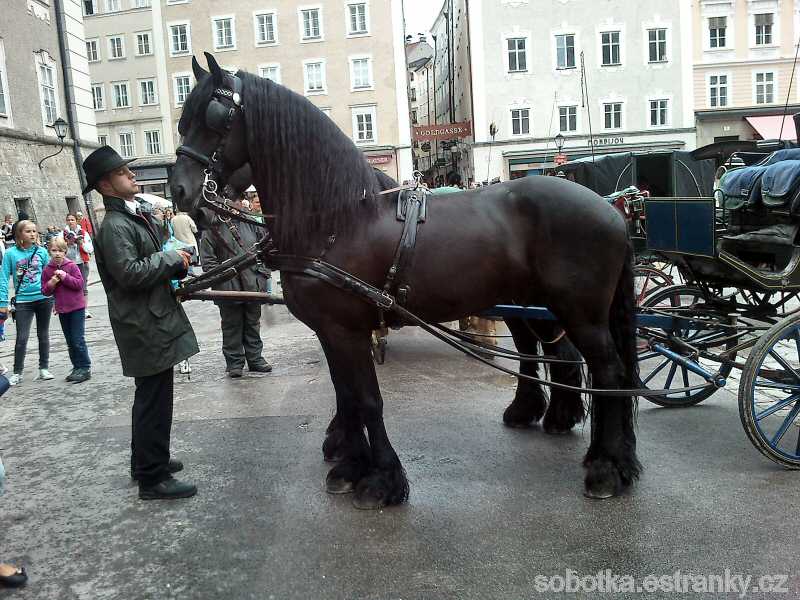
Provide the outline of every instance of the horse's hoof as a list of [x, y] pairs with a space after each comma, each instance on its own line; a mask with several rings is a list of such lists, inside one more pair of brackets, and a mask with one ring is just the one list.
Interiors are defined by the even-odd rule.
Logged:
[[324, 454], [324, 461], [330, 463], [337, 463], [343, 460], [344, 456], [339, 454], [333, 453], [335, 454], [327, 455]]
[[533, 421], [518, 421], [510, 422], [504, 420], [504, 426], [515, 429], [529, 429], [533, 427]]
[[336, 478], [328, 478], [326, 481], [326, 492], [335, 495], [342, 495], [352, 493], [355, 489], [353, 482], [344, 479]]
[[572, 433], [572, 427], [566, 427], [550, 425], [543, 426], [543, 430], [546, 434], [551, 435], [564, 435]]
[[352, 501], [354, 508], [361, 510], [378, 510], [388, 505], [384, 497], [375, 497], [368, 494], [356, 494]]
[[618, 495], [623, 487], [620, 474], [613, 462], [607, 459], [596, 459], [587, 465], [587, 473], [585, 479], [584, 497], [595, 499], [606, 499]]

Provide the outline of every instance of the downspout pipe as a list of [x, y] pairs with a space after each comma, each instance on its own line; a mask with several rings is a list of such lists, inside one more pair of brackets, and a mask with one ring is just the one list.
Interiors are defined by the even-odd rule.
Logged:
[[[53, 5], [55, 12], [59, 51], [61, 63], [65, 99], [67, 107], [70, 136], [73, 141], [72, 147], [73, 159], [82, 191], [86, 186], [87, 182], [82, 166], [83, 162], [77, 130], [77, 117], [71, 72], [71, 65], [66, 47], [66, 33], [65, 12], [63, 6], [63, 0], [53, 0]], [[97, 231], [97, 224], [90, 191], [90, 193], [83, 196], [87, 215], [94, 231]]]

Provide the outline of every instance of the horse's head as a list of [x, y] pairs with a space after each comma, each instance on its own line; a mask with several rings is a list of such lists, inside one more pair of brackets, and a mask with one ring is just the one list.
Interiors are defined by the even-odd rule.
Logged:
[[204, 53], [210, 70], [205, 72], [193, 56], [192, 65], [197, 83], [186, 100], [179, 123], [179, 132], [182, 137], [182, 144], [176, 151], [178, 156], [170, 178], [170, 187], [173, 200], [182, 211], [195, 214], [204, 191], [217, 190], [221, 191], [231, 174], [248, 162], [247, 148], [242, 99], [242, 82], [240, 78], [222, 69], [210, 54]]

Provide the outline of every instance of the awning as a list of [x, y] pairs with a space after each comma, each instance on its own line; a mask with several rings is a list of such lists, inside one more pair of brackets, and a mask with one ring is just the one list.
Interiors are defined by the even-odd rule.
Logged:
[[[797, 134], [793, 119], [791, 115], [775, 115], [771, 116], [757, 116], [745, 117], [745, 119], [752, 128], [765, 140], [797, 140]], [[783, 122], [782, 131], [780, 130]]]

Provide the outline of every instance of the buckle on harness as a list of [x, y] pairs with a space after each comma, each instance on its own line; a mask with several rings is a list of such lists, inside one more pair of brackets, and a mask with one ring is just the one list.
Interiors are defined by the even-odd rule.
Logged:
[[380, 293], [376, 299], [376, 303], [380, 309], [389, 309], [394, 305], [395, 299], [387, 292], [385, 291]]

